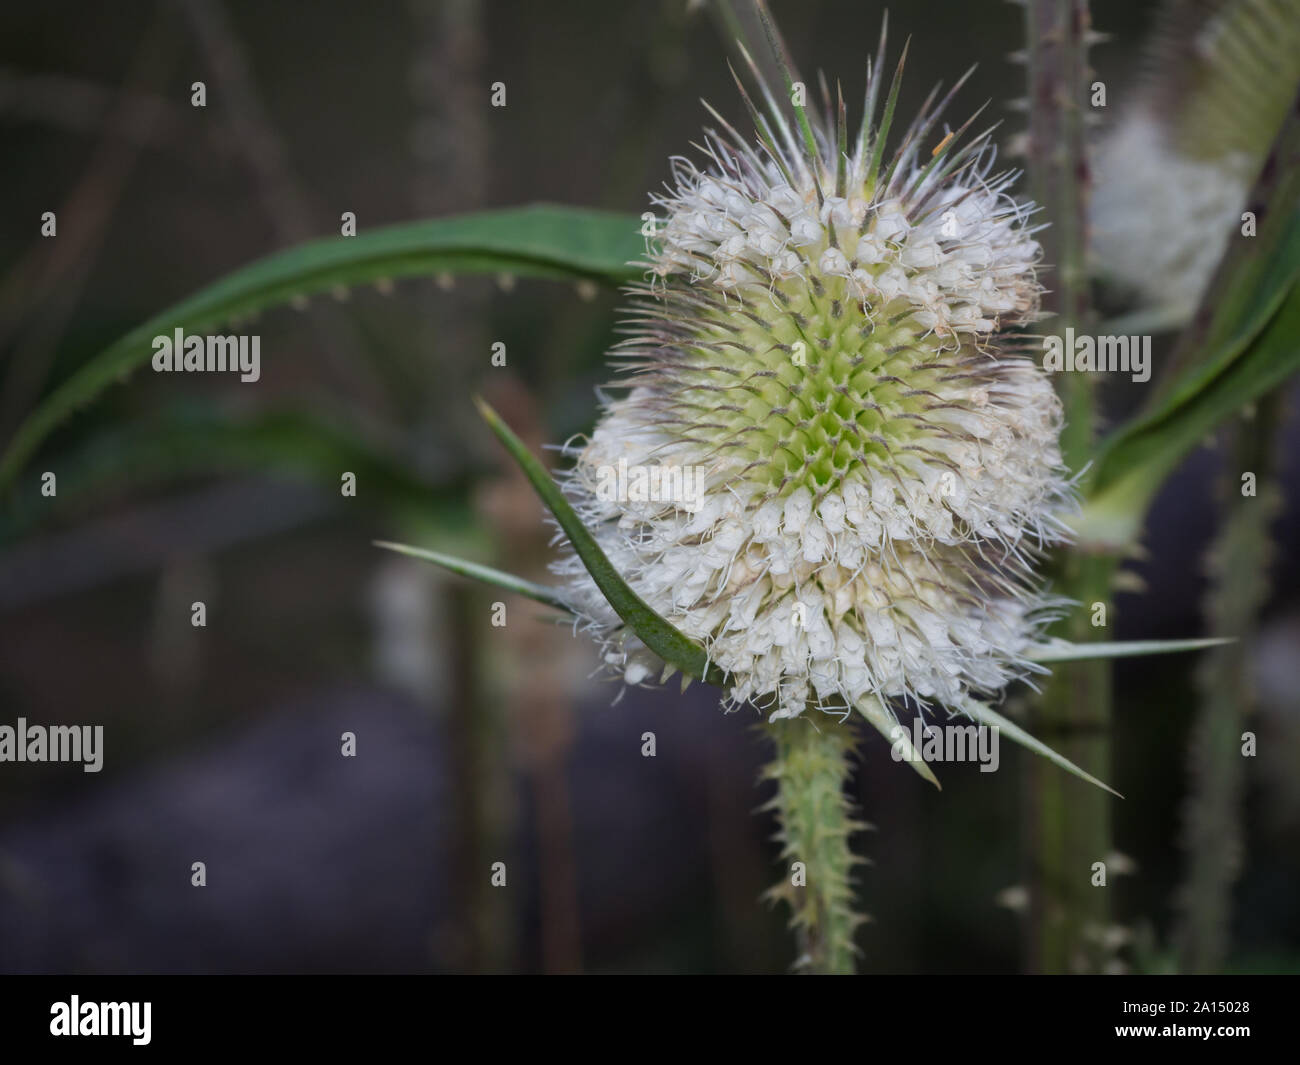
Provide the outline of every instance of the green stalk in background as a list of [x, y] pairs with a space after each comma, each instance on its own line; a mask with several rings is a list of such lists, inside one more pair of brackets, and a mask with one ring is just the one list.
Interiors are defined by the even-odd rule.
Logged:
[[[1179, 899], [1182, 918], [1177, 937], [1180, 971], [1191, 973], [1221, 972], [1230, 946], [1232, 889], [1241, 869], [1243, 845], [1242, 809], [1245, 769], [1242, 734], [1255, 705], [1248, 649], [1269, 592], [1268, 572], [1274, 553], [1269, 530], [1280, 509], [1280, 494], [1272, 476], [1272, 452], [1280, 398], [1275, 392], [1261, 401], [1253, 421], [1240, 420], [1233, 430], [1233, 441], [1221, 480], [1224, 519], [1207, 563], [1212, 583], [1206, 601], [1207, 623], [1212, 634], [1230, 633], [1241, 638], [1208, 651], [1196, 675], [1201, 699], [1193, 731], [1190, 755], [1191, 793], [1186, 808], [1185, 839], [1190, 867]], [[1242, 477], [1253, 473], [1255, 494], [1245, 494]]]
[[[1050, 225], [1039, 236], [1053, 273], [1044, 306], [1053, 316], [1040, 327], [1043, 334], [1085, 333], [1091, 327], [1086, 248], [1087, 157], [1085, 112], [1090, 75], [1087, 60], [1091, 21], [1086, 0], [1030, 0], [1025, 4], [1029, 109], [1028, 145], [1030, 193]], [[1110, 853], [1110, 798], [1099, 789], [1085, 788], [1032, 759], [1025, 767], [1028, 797], [1025, 842], [1030, 903], [1026, 966], [1032, 972], [1096, 971], [1104, 962], [1097, 946], [1109, 915], [1106, 889], [1092, 885], [1091, 867]], [[1030, 731], [1084, 769], [1104, 778], [1109, 775], [1111, 700], [1110, 665], [1102, 659], [1068, 663], [1055, 671], [1031, 710]], [[1089, 623], [1096, 603], [1109, 607], [1109, 585], [1115, 562], [1110, 557], [1085, 555], [1077, 550], [1058, 554], [1057, 591], [1080, 604], [1058, 627], [1056, 635], [1083, 644], [1097, 635]], [[1096, 412], [1092, 374], [1078, 373], [1058, 376], [1059, 391], [1066, 413], [1061, 449], [1068, 468], [1077, 473], [1086, 467], [1094, 452]]]

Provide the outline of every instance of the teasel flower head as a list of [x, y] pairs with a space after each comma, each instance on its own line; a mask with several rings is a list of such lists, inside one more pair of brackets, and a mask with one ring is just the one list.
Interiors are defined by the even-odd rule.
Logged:
[[[848, 135], [845, 102], [825, 89], [820, 117], [796, 106], [789, 118], [750, 63], [767, 105], [762, 113], [740, 88], [757, 133], [749, 140], [717, 114], [695, 159], [674, 158], [642, 284], [632, 289], [625, 339], [612, 352], [622, 374], [591, 438], [571, 443], [565, 493], [612, 563], [646, 604], [703, 648], [726, 676], [729, 704], [752, 702], [778, 719], [811, 707], [841, 712], [865, 701], [957, 706], [974, 693], [992, 693], [1033, 668], [1024, 654], [1059, 608], [1034, 575], [1043, 547], [1067, 535], [1062, 518], [1072, 499], [1057, 445], [1062, 413], [1046, 375], [1029, 356], [1032, 341], [1013, 331], [1038, 317], [1040, 248], [1028, 225], [1032, 207], [1009, 196], [1015, 173], [994, 172], [995, 150], [988, 136], [936, 128], [959, 83], [940, 101], [938, 87], [896, 147], [889, 145], [902, 61], [883, 101], [885, 41], [882, 34], [856, 136]], [[603, 647], [604, 661], [632, 684], [664, 678], [670, 671], [619, 621], [576, 557], [556, 563], [568, 583], [567, 599]]]

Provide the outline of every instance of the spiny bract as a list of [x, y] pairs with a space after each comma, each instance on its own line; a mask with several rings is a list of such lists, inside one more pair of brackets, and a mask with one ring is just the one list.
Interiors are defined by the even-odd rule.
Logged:
[[[989, 175], [995, 154], [986, 132], [959, 150], [960, 129], [923, 148], [947, 100], [930, 99], [891, 158], [884, 150], [899, 83], [896, 73], [878, 127], [873, 121], [882, 81], [883, 41], [868, 78], [864, 118], [854, 143], [846, 137], [843, 99], [807, 124], [801, 108], [790, 122], [765, 87], [767, 115], [750, 105], [759, 143], [749, 144], [719, 116], [702, 149], [708, 166], [673, 159], [674, 188], [652, 201], [667, 214], [657, 227], [646, 284], [634, 288], [628, 338], [614, 348], [627, 394], [607, 403], [591, 439], [568, 448], [576, 462], [564, 485], [576, 509], [633, 590], [729, 673], [731, 702], [751, 701], [783, 718], [811, 705], [841, 711], [867, 697], [956, 705], [970, 692], [993, 692], [1031, 667], [1023, 656], [1057, 605], [1040, 591], [1032, 570], [1043, 545], [1064, 535], [1060, 514], [1069, 497], [1057, 444], [1062, 414], [1048, 379], [1004, 330], [1036, 319], [1041, 291], [1034, 274], [1041, 250], [1025, 226], [1030, 209], [1006, 195], [1014, 174]], [[629, 684], [651, 679], [664, 667], [619, 621], [574, 556], [557, 563], [575, 608]], [[614, 469], [659, 471], [642, 481], [611, 478]]]

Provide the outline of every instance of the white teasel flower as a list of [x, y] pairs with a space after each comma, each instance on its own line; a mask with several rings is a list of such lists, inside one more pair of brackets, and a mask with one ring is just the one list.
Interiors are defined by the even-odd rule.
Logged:
[[[958, 148], [962, 133], [930, 136], [948, 98], [926, 106], [893, 155], [884, 152], [898, 75], [878, 127], [873, 122], [882, 79], [883, 42], [869, 73], [864, 120], [855, 142], [845, 136], [843, 99], [807, 128], [785, 118], [769, 92], [755, 145], [722, 120], [706, 136], [702, 163], [673, 159], [673, 188], [653, 201], [662, 210], [644, 284], [633, 288], [627, 338], [613, 349], [625, 395], [607, 402], [590, 440], [571, 443], [565, 494], [623, 579], [663, 618], [704, 647], [711, 662], [727, 673], [729, 703], [753, 702], [776, 718], [796, 716], [809, 705], [841, 713], [865, 699], [957, 707], [1036, 668], [1025, 656], [1061, 605], [1043, 592], [1034, 570], [1044, 547], [1066, 536], [1062, 515], [1073, 502], [1058, 446], [1062, 411], [1046, 375], [1028, 356], [1030, 341], [1008, 333], [1039, 315], [1038, 246], [1026, 224], [1032, 208], [1007, 194], [1015, 173], [990, 174], [996, 154], [986, 132]], [[555, 565], [568, 584], [566, 599], [603, 647], [604, 661], [632, 685], [671, 673], [618, 618], [575, 555]], [[694, 501], [601, 490], [619, 466], [699, 471], [701, 494]]]

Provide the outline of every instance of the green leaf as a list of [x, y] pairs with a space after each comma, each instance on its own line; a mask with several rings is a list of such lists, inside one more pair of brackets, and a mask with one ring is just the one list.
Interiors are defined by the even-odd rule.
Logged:
[[369, 282], [436, 273], [511, 273], [529, 277], [583, 279], [615, 284], [632, 280], [642, 272], [628, 263], [646, 254], [639, 217], [549, 205], [534, 206], [399, 224], [352, 237], [333, 236], [273, 254], [227, 276], [143, 323], [86, 363], [42, 401], [19, 428], [0, 460], [0, 489], [8, 485], [50, 432], [77, 408], [93, 400], [112, 383], [149, 363], [154, 336], [171, 335], [176, 328], [196, 333], [300, 297]]
[[966, 714], [980, 723], [997, 729], [1015, 742], [1044, 757], [1076, 776], [1118, 797], [1123, 798], [1118, 792], [1080, 768], [1028, 733], [1014, 722], [973, 698], [967, 698], [960, 707]]
[[857, 704], [858, 710], [869, 723], [880, 732], [891, 745], [901, 744], [904, 761], [926, 780], [942, 791], [942, 787], [925, 760], [912, 743], [907, 731], [892, 714], [887, 711], [878, 699], [868, 697]]
[[1197, 638], [1193, 639], [1104, 642], [1077, 644], [1058, 639], [1032, 649], [1025, 657], [1034, 662], [1056, 662], [1089, 659], [1127, 657], [1192, 651], [1234, 642], [1231, 638]]
[[1214, 314], [1199, 346], [1201, 356], [1192, 359], [1189, 368], [1172, 383], [1158, 408], [1143, 419], [1149, 422], [1160, 418], [1162, 412], [1191, 402], [1201, 392], [1209, 389], [1233, 362], [1243, 357], [1249, 344], [1275, 316], [1300, 279], [1300, 209], [1296, 208], [1294, 191], [1289, 213], [1278, 221], [1277, 226], [1267, 225], [1256, 238], [1233, 237], [1238, 240], [1253, 240], [1259, 242], [1254, 253], [1242, 259], [1223, 290], [1215, 293]]
[[1123, 547], [1134, 541], [1139, 534], [1146, 508], [1166, 476], [1221, 423], [1283, 382], [1300, 368], [1300, 288], [1295, 288], [1259, 338], [1216, 379], [1212, 388], [1199, 390], [1180, 406], [1166, 410], [1161, 418], [1145, 420], [1127, 430], [1103, 456], [1101, 468], [1080, 516], [1070, 523], [1082, 543]]
[[492, 409], [479, 397], [475, 401], [485, 421], [518, 464], [543, 502], [553, 514], [597, 586], [618, 615], [650, 649], [667, 663], [692, 676], [719, 686], [729, 685], [728, 676], [710, 662], [704, 649], [657, 614], [626, 583], [580, 520], [547, 471]]
[[373, 541], [375, 546], [437, 565], [459, 575], [484, 582], [531, 599], [569, 614], [574, 614], [572, 607], [560, 597], [556, 590], [487, 566], [460, 559], [434, 551], [385, 541]]

